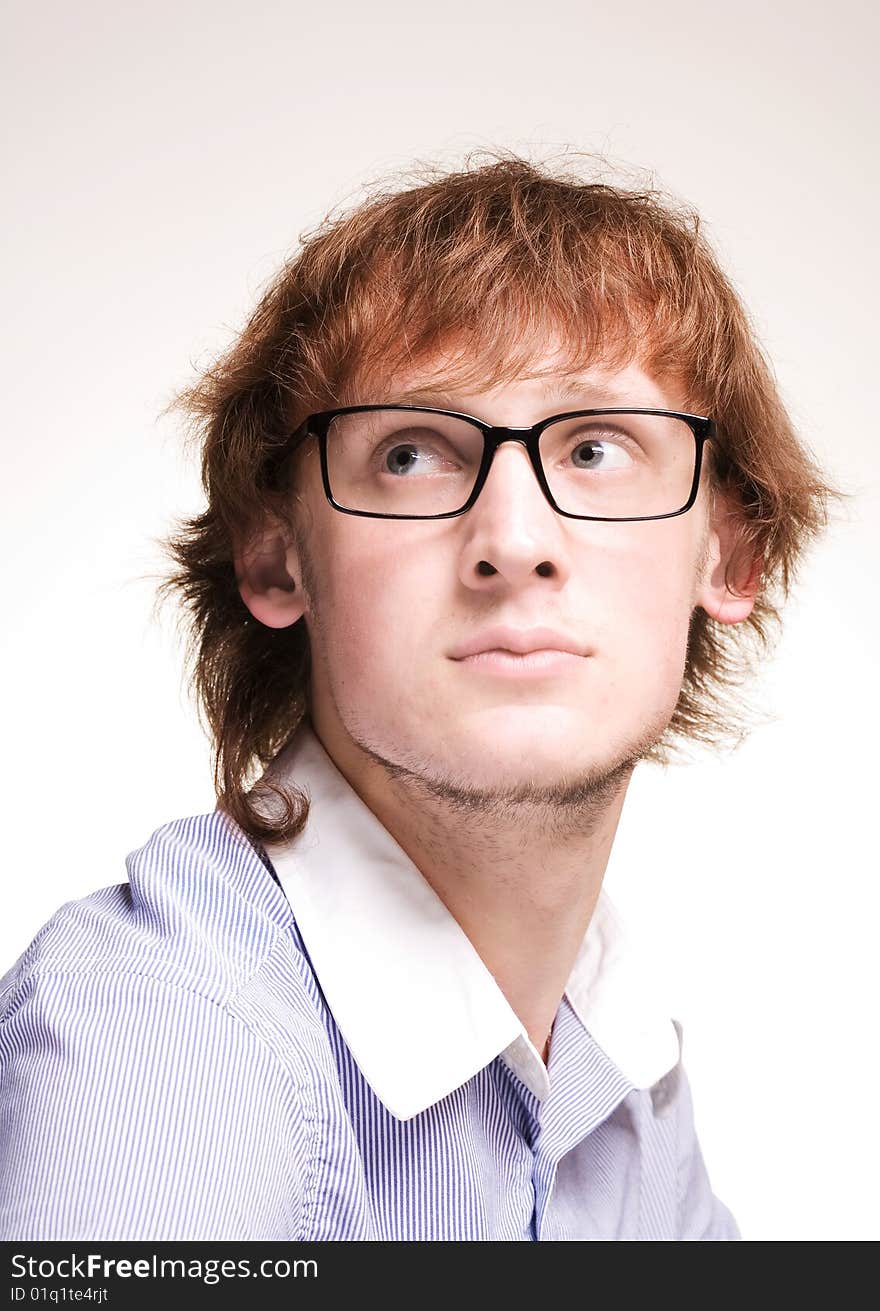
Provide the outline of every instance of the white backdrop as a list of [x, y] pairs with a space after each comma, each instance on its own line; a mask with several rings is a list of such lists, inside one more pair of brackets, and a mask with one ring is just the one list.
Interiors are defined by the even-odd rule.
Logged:
[[202, 505], [195, 466], [184, 458], [179, 431], [157, 415], [175, 388], [235, 332], [280, 261], [333, 204], [355, 202], [365, 181], [423, 158], [457, 164], [469, 148], [508, 148], [542, 158], [569, 145], [639, 170], [701, 210], [709, 237], [752, 311], [791, 410], [825, 469], [857, 498], [811, 556], [788, 613], [786, 635], [752, 695], [774, 718], [734, 754], [664, 771], [639, 767], [629, 792], [606, 883], [624, 913], [667, 957], [709, 1176], [750, 1240], [878, 1238], [877, 1173], [876, 766], [878, 432], [876, 8], [867, 3], [742, 0], [735, 8], [689, 0], [598, 7], [579, 0], [444, 2], [436, 19], [399, 0], [331, 6], [156, 0], [147, 7], [14, 0], [7, 13], [4, 121], [11, 125], [6, 212], [1, 500], [4, 914], [0, 926], [0, 974], [61, 902], [125, 878], [124, 858], [167, 819], [213, 809], [208, 746], [186, 696], [173, 626], [150, 621], [153, 584], [142, 579], [163, 566], [152, 540]]

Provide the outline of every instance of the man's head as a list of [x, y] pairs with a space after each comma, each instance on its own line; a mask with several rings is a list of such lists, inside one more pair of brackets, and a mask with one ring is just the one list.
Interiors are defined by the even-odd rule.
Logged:
[[[381, 759], [433, 781], [439, 790], [512, 798], [553, 790], [644, 756], [664, 760], [677, 737], [717, 741], [740, 732], [721, 693], [748, 672], [748, 644], [730, 640], [735, 629], [763, 639], [778, 612], [771, 587], [785, 588], [806, 542], [822, 525], [828, 489], [793, 432], [739, 301], [699, 234], [696, 220], [647, 195], [552, 175], [519, 159], [505, 159], [378, 197], [318, 231], [276, 280], [234, 348], [180, 399], [200, 425], [209, 508], [171, 548], [180, 568], [166, 586], [185, 588], [194, 620], [195, 680], [215, 736], [219, 802], [257, 837], [271, 832], [250, 810], [242, 785], [247, 769], [272, 758], [308, 707], [326, 739], [346, 735]], [[612, 403], [708, 415], [715, 422], [695, 505], [677, 518], [602, 523], [559, 516], [544, 497], [522, 445], [501, 445], [477, 502], [460, 518], [396, 521], [342, 514], [324, 496], [315, 441], [301, 443], [273, 483], [268, 474], [308, 413], [348, 405], [392, 403], [413, 396], [496, 424], [523, 428], [555, 413]], [[563, 629], [583, 651], [564, 675], [504, 678], [452, 657], [461, 643], [492, 625]]]

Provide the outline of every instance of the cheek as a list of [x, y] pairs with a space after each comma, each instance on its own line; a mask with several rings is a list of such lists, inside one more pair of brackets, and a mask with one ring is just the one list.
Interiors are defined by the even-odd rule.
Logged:
[[438, 604], [440, 584], [431, 587], [426, 564], [413, 565], [413, 554], [395, 540], [390, 543], [362, 533], [343, 550], [340, 546], [323, 560], [318, 582], [321, 599], [318, 609], [320, 637], [327, 650], [329, 664], [350, 678], [356, 674], [360, 683], [373, 685], [378, 679], [397, 686], [407, 670], [411, 671], [422, 622], [429, 626], [430, 616], [425, 609]]
[[607, 656], [612, 695], [644, 696], [645, 702], [674, 699], [678, 695], [684, 670], [691, 610], [692, 580], [680, 557], [672, 559], [662, 554], [642, 551], [629, 567], [615, 571], [608, 579], [609, 587], [604, 593], [604, 627], [595, 635], [598, 656]]

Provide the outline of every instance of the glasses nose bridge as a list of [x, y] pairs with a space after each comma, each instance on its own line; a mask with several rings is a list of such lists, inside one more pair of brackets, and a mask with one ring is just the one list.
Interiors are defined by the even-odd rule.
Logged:
[[500, 445], [509, 441], [515, 441], [525, 446], [529, 447], [535, 431], [534, 427], [491, 426], [484, 430], [492, 455]]
[[488, 426], [483, 429], [486, 446], [485, 465], [485, 477], [487, 477], [494, 463], [494, 456], [501, 445], [510, 442], [516, 442], [525, 448], [532, 468], [538, 479], [540, 485], [542, 481], [541, 474], [534, 466], [541, 463], [538, 447], [537, 425], [524, 427], [504, 426]]
[[554, 511], [556, 510], [546, 485], [538, 443], [540, 430], [543, 424], [522, 427], [506, 426], [483, 426], [485, 447], [483, 469], [479, 482], [478, 498], [482, 491], [494, 465], [494, 457], [499, 447], [508, 442], [515, 442], [524, 447], [533, 475], [542, 495]]

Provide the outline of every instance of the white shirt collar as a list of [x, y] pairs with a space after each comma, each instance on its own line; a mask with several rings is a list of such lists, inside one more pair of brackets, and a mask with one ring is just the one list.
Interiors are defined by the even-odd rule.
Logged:
[[[337, 768], [306, 717], [264, 776], [297, 787], [311, 798], [305, 830], [290, 842], [264, 844], [292, 910], [329, 1008], [364, 1077], [387, 1109], [399, 1119], [409, 1119], [466, 1082], [499, 1055], [539, 1100], [549, 1093], [548, 1071], [520, 1021], [472, 943], [411, 860]], [[603, 890], [564, 991], [587, 1031], [635, 1087], [651, 1087], [677, 1063], [680, 1053], [678, 1035], [667, 1011], [657, 1008], [655, 978], [647, 978], [627, 947], [620, 919]]]

